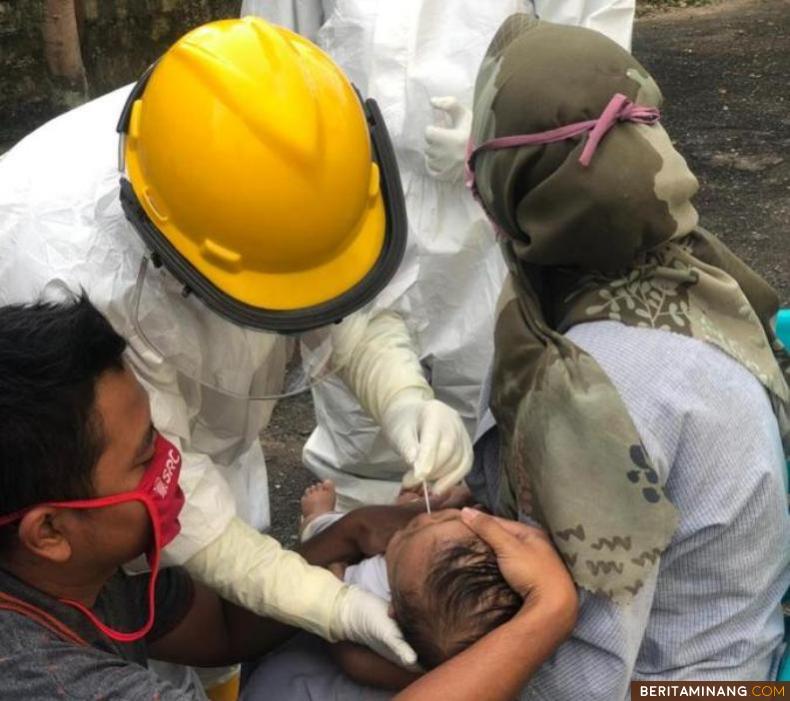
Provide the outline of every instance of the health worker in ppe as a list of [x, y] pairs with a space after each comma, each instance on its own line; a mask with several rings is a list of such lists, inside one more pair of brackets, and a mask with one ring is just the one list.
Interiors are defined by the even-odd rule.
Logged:
[[[475, 431], [481, 383], [492, 358], [494, 309], [505, 275], [505, 267], [491, 227], [464, 187], [462, 173], [470, 127], [474, 78], [489, 43], [501, 23], [514, 12], [529, 12], [556, 23], [585, 26], [600, 31], [630, 50], [635, 0], [411, 0], [243, 0], [242, 14], [254, 14], [296, 30], [314, 41], [331, 55], [363, 93], [374, 98], [381, 108], [393, 140], [405, 196], [409, 225], [409, 239], [404, 262], [375, 304], [388, 312], [378, 316], [378, 332], [404, 338], [401, 323], [408, 323], [424, 372], [436, 397], [459, 412], [469, 433]], [[321, 479], [331, 478], [337, 485], [340, 506], [391, 502], [400, 488], [401, 476], [411, 466], [403, 460], [404, 451], [393, 451], [386, 432], [338, 377], [316, 385], [313, 394], [318, 426], [306, 444], [303, 456], [306, 466]]]
[[[183, 454], [182, 486], [188, 499], [181, 516], [182, 532], [167, 551], [170, 563], [183, 563], [193, 576], [238, 604], [332, 640], [349, 638], [408, 664], [414, 657], [379, 599], [343, 585], [327, 571], [313, 568], [260, 531], [270, 523], [266, 471], [258, 435], [268, 422], [274, 396], [282, 392], [289, 345], [282, 333], [303, 332], [299, 350], [311, 377], [320, 379], [323, 366], [335, 367], [382, 421], [395, 415], [398, 425], [387, 428], [412, 459], [420, 455], [421, 476], [441, 489], [460, 480], [471, 463], [468, 448], [455, 460], [441, 441], [465, 433], [455, 412], [429, 399], [425, 381], [407, 338], [378, 343], [364, 308], [393, 275], [405, 246], [405, 217], [398, 175], [386, 129], [374, 101], [364, 101], [334, 62], [304, 38], [255, 18], [215, 22], [195, 29], [174, 44], [133, 89], [123, 88], [53, 120], [21, 141], [0, 161], [0, 303], [7, 304], [83, 289], [129, 343], [128, 360], [150, 395], [153, 422]], [[397, 385], [389, 369], [398, 367]]]

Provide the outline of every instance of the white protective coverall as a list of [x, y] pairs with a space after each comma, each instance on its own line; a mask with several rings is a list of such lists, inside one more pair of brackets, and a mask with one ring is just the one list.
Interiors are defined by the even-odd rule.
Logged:
[[[332, 639], [347, 638], [375, 647], [382, 640], [389, 642], [379, 651], [407, 662], [414, 657], [409, 648], [404, 649], [383, 601], [342, 584], [326, 570], [309, 567], [298, 555], [282, 549], [274, 539], [258, 533], [269, 525], [269, 504], [266, 468], [259, 437], [269, 418], [274, 403], [236, 398], [206, 387], [178, 370], [185, 366], [164, 360], [139, 337], [135, 327], [135, 290], [145, 246], [123, 213], [119, 199], [118, 138], [115, 128], [131, 87], [124, 87], [56, 118], [22, 140], [0, 160], [0, 304], [24, 303], [83, 289], [128, 343], [127, 360], [149, 393], [153, 421], [157, 428], [180, 448], [185, 463], [180, 482], [188, 498], [180, 517], [182, 531], [165, 552], [169, 563], [186, 564], [191, 574], [234, 602]], [[194, 301], [182, 298], [182, 286], [162, 271], [154, 271], [137, 315], [147, 333], [171, 341], [170, 350], [198, 373], [192, 377], [221, 376], [243, 393], [252, 386], [257, 393], [275, 394], [283, 380], [287, 346], [284, 337], [250, 331], [212, 314], [194, 313]], [[371, 350], [349, 363], [349, 374], [375, 416], [391, 411], [392, 425], [410, 425], [407, 415], [416, 407], [424, 423], [426, 416], [437, 433], [451, 431], [454, 420], [463, 435], [460, 421], [450, 410], [433, 400], [408, 342], [408, 334], [389, 324], [387, 341], [393, 341], [392, 353], [380, 363], [382, 345], [365, 338], [355, 345], [346, 334], [344, 353], [352, 357], [355, 347]], [[454, 462], [461, 473], [445, 478], [457, 483], [471, 462], [471, 449]], [[381, 373], [381, 366], [397, 365], [400, 373]], [[364, 315], [353, 316], [358, 328], [367, 328]], [[380, 376], [383, 381], [365, 383], [371, 374]]]
[[[383, 113], [398, 159], [409, 221], [409, 241], [405, 259], [392, 281], [375, 301], [404, 317], [416, 339], [420, 359], [437, 398], [458, 411], [470, 433], [475, 429], [480, 386], [492, 356], [494, 308], [506, 270], [487, 218], [463, 186], [460, 174], [469, 124], [451, 123], [430, 104], [433, 97], [452, 96], [467, 110], [471, 108], [475, 76], [490, 41], [502, 22], [514, 12], [533, 12], [533, 2], [523, 0], [243, 0], [242, 14], [254, 14], [295, 30], [316, 42], [337, 62], [363, 94], [376, 99]], [[343, 508], [362, 503], [390, 503], [400, 487], [400, 479], [407, 466], [391, 448], [377, 425], [339, 379], [334, 378], [315, 386], [313, 393], [318, 426], [306, 444], [303, 456], [306, 466], [319, 477], [335, 480]], [[630, 49], [635, 0], [534, 0], [534, 9], [543, 20], [594, 28]], [[447, 127], [448, 147], [456, 146], [456, 177], [437, 179], [430, 174], [425, 163], [426, 129], [435, 123]]]

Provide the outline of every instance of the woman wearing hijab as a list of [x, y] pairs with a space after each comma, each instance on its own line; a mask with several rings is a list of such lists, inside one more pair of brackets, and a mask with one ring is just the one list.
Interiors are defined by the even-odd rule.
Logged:
[[770, 326], [779, 302], [773, 290], [699, 223], [691, 200], [699, 185], [660, 124], [661, 93], [649, 73], [627, 52], [597, 32], [535, 21], [515, 14], [499, 29], [478, 74], [467, 181], [497, 229], [510, 272], [498, 304], [488, 413], [480, 427], [472, 483], [478, 496], [500, 515], [535, 519], [548, 531], [581, 590], [579, 621], [573, 636], [534, 677], [522, 699], [627, 699], [630, 680], [772, 679], [782, 653], [783, 626], [780, 599], [790, 583], [790, 534], [784, 473], [790, 438], [788, 375], [790, 359]]

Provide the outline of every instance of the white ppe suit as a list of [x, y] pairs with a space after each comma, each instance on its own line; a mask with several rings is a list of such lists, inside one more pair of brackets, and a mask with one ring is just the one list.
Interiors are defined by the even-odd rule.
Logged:
[[[400, 314], [412, 329], [421, 362], [437, 398], [458, 411], [470, 433], [474, 431], [480, 387], [492, 355], [494, 307], [506, 270], [489, 223], [458, 177], [432, 176], [439, 168], [426, 167], [426, 131], [436, 122], [458, 146], [456, 174], [460, 174], [467, 135], [470, 120], [462, 127], [432, 107], [431, 99], [451, 95], [462, 108], [471, 108], [475, 75], [490, 41], [505, 18], [516, 12], [533, 12], [533, 3], [527, 0], [243, 0], [242, 14], [254, 14], [288, 27], [313, 40], [336, 61], [362, 93], [377, 100], [387, 124], [399, 164], [409, 223], [409, 240], [404, 263], [374, 304]], [[313, 394], [318, 425], [305, 446], [303, 458], [308, 468], [322, 479], [332, 478], [338, 487], [340, 507], [393, 501], [406, 465], [392, 449], [379, 427], [338, 378], [314, 386]], [[534, 0], [534, 9], [542, 19], [598, 29], [629, 49], [635, 0]]]
[[[273, 402], [241, 400], [201, 385], [152, 350], [136, 331], [135, 317], [153, 334], [171, 340], [174, 351], [183, 354], [200, 377], [230, 375], [231, 382], [275, 394], [283, 377], [286, 358], [285, 338], [241, 328], [212, 314], [194, 314], [194, 301], [182, 297], [182, 286], [162, 270], [146, 275], [146, 293], [136, 311], [135, 292], [145, 246], [123, 214], [119, 198], [118, 137], [115, 127], [131, 87], [127, 86], [52, 120], [20, 142], [0, 160], [0, 304], [26, 303], [83, 289], [129, 344], [126, 359], [149, 394], [154, 425], [183, 452], [181, 484], [188, 498], [180, 517], [182, 531], [165, 552], [169, 563], [184, 563], [193, 575], [229, 599], [255, 611], [301, 627], [330, 639], [355, 639], [405, 663], [413, 660], [413, 653], [400, 639], [383, 603], [363, 591], [343, 586], [327, 571], [310, 567], [296, 554], [283, 550], [275, 540], [258, 532], [270, 524], [266, 467], [258, 436], [269, 420]], [[440, 427], [461, 422], [444, 407], [436, 408], [415, 357], [409, 358], [401, 344], [393, 352], [401, 368], [401, 386], [389, 381], [378, 384], [386, 398], [364, 381], [380, 364], [377, 358], [356, 358], [353, 352], [361, 331], [353, 338], [340, 338], [355, 385], [370, 400], [373, 413], [380, 416], [417, 392], [420, 396], [419, 412], [441, 415]], [[357, 331], [367, 328], [364, 314], [356, 322]], [[471, 464], [471, 455], [463, 457], [462, 473]], [[397, 329], [387, 337], [398, 339]]]

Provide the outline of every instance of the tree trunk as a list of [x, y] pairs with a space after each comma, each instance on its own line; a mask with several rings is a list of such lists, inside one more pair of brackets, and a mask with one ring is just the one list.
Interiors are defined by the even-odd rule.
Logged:
[[63, 80], [66, 91], [74, 93], [72, 100], [79, 102], [86, 100], [88, 93], [87, 78], [82, 58], [75, 2], [80, 2], [80, 0], [44, 0], [44, 15], [42, 29], [46, 62], [52, 75]]

